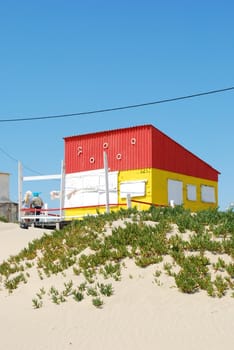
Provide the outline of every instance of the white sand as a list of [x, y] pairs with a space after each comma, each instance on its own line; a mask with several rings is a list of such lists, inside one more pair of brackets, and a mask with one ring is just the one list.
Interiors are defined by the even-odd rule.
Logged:
[[[36, 292], [47, 283], [32, 275], [28, 283], [19, 287], [13, 294], [9, 295], [3, 288], [0, 292], [0, 339], [1, 349], [12, 350], [64, 350], [68, 349], [87, 350], [109, 350], [178, 349], [182, 350], [233, 349], [234, 341], [234, 299], [229, 296], [218, 299], [213, 299], [202, 293], [191, 295], [182, 294], [175, 288], [170, 288], [170, 283], [163, 282], [163, 286], [158, 286], [154, 281], [153, 273], [156, 268], [138, 269], [133, 262], [127, 262], [127, 267], [124, 271], [122, 281], [113, 283], [115, 292], [110, 298], [105, 298], [105, 303], [103, 309], [97, 309], [86, 299], [79, 303], [71, 299], [63, 304], [57, 305], [48, 301], [39, 309], [33, 309], [32, 300]], [[25, 230], [20, 229], [18, 225], [0, 223], [0, 261], [17, 252], [27, 245], [29, 241], [42, 235], [45, 230], [32, 228]], [[49, 284], [56, 280], [54, 276]]]

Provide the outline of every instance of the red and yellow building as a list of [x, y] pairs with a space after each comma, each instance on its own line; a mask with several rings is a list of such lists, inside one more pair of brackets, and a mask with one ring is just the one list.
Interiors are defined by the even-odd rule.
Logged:
[[152, 125], [138, 126], [75, 136], [65, 137], [65, 197], [66, 217], [81, 216], [96, 213], [97, 209], [101, 212], [105, 212], [106, 198], [105, 175], [103, 157], [104, 152], [108, 160], [108, 175], [109, 201], [111, 210], [116, 210], [126, 205], [126, 198], [129, 194], [134, 204], [140, 210], [146, 209], [153, 205], [166, 206], [170, 204], [178, 205], [183, 204], [185, 208], [189, 208], [194, 211], [218, 206], [218, 171], [179, 144], [163, 133]]

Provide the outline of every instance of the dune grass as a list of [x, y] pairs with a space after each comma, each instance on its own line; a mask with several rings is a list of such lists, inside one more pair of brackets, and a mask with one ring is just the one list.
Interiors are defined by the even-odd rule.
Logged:
[[[196, 213], [192, 213], [181, 206], [173, 208], [152, 207], [146, 211], [138, 211], [134, 208], [95, 216], [89, 216], [81, 221], [75, 221], [61, 230], [57, 230], [50, 234], [44, 234], [42, 238], [33, 240], [18, 254], [10, 257], [0, 265], [1, 284], [11, 293], [22, 283], [26, 283], [30, 278], [30, 270], [35, 267], [41, 280], [57, 274], [64, 274], [70, 269], [75, 277], [82, 276], [85, 282], [75, 286], [72, 280], [68, 283], [65, 278], [63, 291], [52, 286], [47, 293], [55, 304], [59, 304], [65, 301], [70, 297], [79, 302], [83, 300], [85, 296], [91, 297], [93, 305], [99, 308], [103, 306], [103, 297], [111, 296], [114, 292], [112, 284], [100, 282], [100, 278], [109, 282], [112, 278], [115, 282], [121, 280], [121, 272], [126, 258], [132, 259], [139, 268], [146, 268], [150, 265], [155, 266], [155, 274], [157, 283], [159, 286], [162, 274], [172, 277], [177, 288], [182, 292], [192, 294], [202, 290], [212, 297], [234, 296], [234, 211], [221, 212], [217, 209], [204, 210]], [[36, 309], [42, 306], [45, 293], [39, 291], [33, 300], [33, 305]], [[164, 262], [169, 255], [172, 263]], [[164, 266], [160, 271], [159, 266]]]

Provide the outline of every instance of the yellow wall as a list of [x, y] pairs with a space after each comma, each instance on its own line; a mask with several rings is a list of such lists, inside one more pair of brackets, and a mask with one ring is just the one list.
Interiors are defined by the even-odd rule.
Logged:
[[[143, 197], [135, 197], [132, 199], [139, 201], [148, 203], [152, 203], [152, 169], [148, 168], [143, 169], [131, 170], [126, 171], [122, 171], [119, 173], [118, 180], [118, 190], [121, 182], [129, 181], [134, 180], [132, 181], [142, 180], [146, 180], [146, 195]], [[136, 203], [132, 202], [132, 207], [136, 207], [139, 210], [145, 210], [149, 208], [149, 205], [148, 205], [141, 203]], [[120, 190], [118, 193], [118, 202], [121, 204], [126, 204], [126, 199], [124, 198], [120, 199]]]
[[[100, 213], [104, 213], [106, 212], [106, 208], [105, 206], [101, 206], [97, 208], [96, 207], [80, 208], [81, 209], [74, 208], [76, 209], [71, 209], [65, 210], [65, 212], [64, 214], [66, 218], [66, 220], [78, 220], [87, 215], [95, 215], [99, 212]], [[117, 210], [118, 208], [116, 205], [115, 207], [109, 209], [111, 210]]]
[[[136, 200], [151, 203], [158, 205], [167, 206], [168, 204], [168, 179], [182, 181], [183, 183], [183, 203], [184, 207], [190, 209], [194, 211], [205, 209], [212, 207], [217, 207], [218, 203], [218, 186], [217, 182], [213, 181], [189, 176], [172, 172], [155, 169], [146, 168], [146, 169], [135, 170], [127, 171], [123, 171], [119, 173], [119, 178], [118, 183], [124, 181], [137, 180], [141, 180], [146, 179], [146, 197], [136, 197], [132, 199]], [[201, 201], [201, 185], [205, 185], [214, 187], [215, 191], [215, 195], [216, 203], [207, 203]], [[187, 199], [187, 185], [195, 185], [196, 189], [197, 201], [192, 201]], [[132, 206], [136, 206], [140, 210], [148, 209], [149, 205], [137, 203], [132, 202]], [[126, 203], [126, 199], [121, 199], [119, 195], [119, 203]]]
[[[152, 202], [161, 205], [168, 205], [168, 200], [167, 185], [168, 179], [182, 181], [183, 183], [183, 201], [184, 207], [195, 211], [203, 209], [207, 209], [211, 207], [217, 207], [218, 203], [218, 186], [217, 182], [209, 180], [198, 178], [176, 173], [161, 170], [157, 169], [152, 169], [153, 182], [152, 193], [153, 191]], [[211, 186], [215, 188], [215, 195], [216, 203], [206, 203], [201, 201], [201, 185]], [[197, 196], [197, 201], [192, 201], [187, 199], [187, 190], [186, 186], [189, 185], [195, 185], [197, 190], [196, 192]]]

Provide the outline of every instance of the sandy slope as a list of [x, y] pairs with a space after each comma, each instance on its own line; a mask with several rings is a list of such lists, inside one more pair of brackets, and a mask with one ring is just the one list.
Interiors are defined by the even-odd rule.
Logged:
[[[165, 349], [213, 349], [232, 349], [234, 342], [234, 299], [230, 297], [218, 298], [213, 299], [202, 293], [191, 295], [181, 294], [172, 284], [162, 280], [162, 285], [158, 286], [154, 281], [153, 275], [155, 268], [152, 266], [146, 269], [139, 269], [130, 261], [126, 261], [126, 267], [123, 272], [123, 276], [120, 282], [113, 282], [115, 294], [109, 298], [105, 298], [105, 303], [102, 309], [96, 309], [86, 297], [80, 304], [71, 299], [58, 306], [47, 300], [41, 309], [32, 309], [32, 299], [37, 291], [44, 285], [46, 289], [59, 279], [63, 284], [63, 276], [53, 277], [49, 282], [45, 280], [41, 281], [36, 274], [32, 275], [28, 283], [19, 287], [11, 296], [4, 290], [0, 291], [0, 300], [1, 348], [9, 350], [55, 350], [77, 349], [81, 350], [104, 349], [122, 350]], [[26, 246], [28, 241], [42, 235], [45, 230], [31, 228], [27, 230], [20, 229], [17, 225], [0, 223], [0, 257], [1, 261]], [[70, 278], [69, 273], [66, 278]]]
[[33, 239], [38, 238], [42, 236], [44, 232], [51, 232], [51, 230], [40, 229], [40, 228], [29, 227], [29, 229], [21, 229], [18, 224], [12, 223], [6, 223], [0, 222], [0, 262], [7, 258], [11, 255], [17, 254], [20, 250], [27, 246], [28, 242], [32, 241]]

